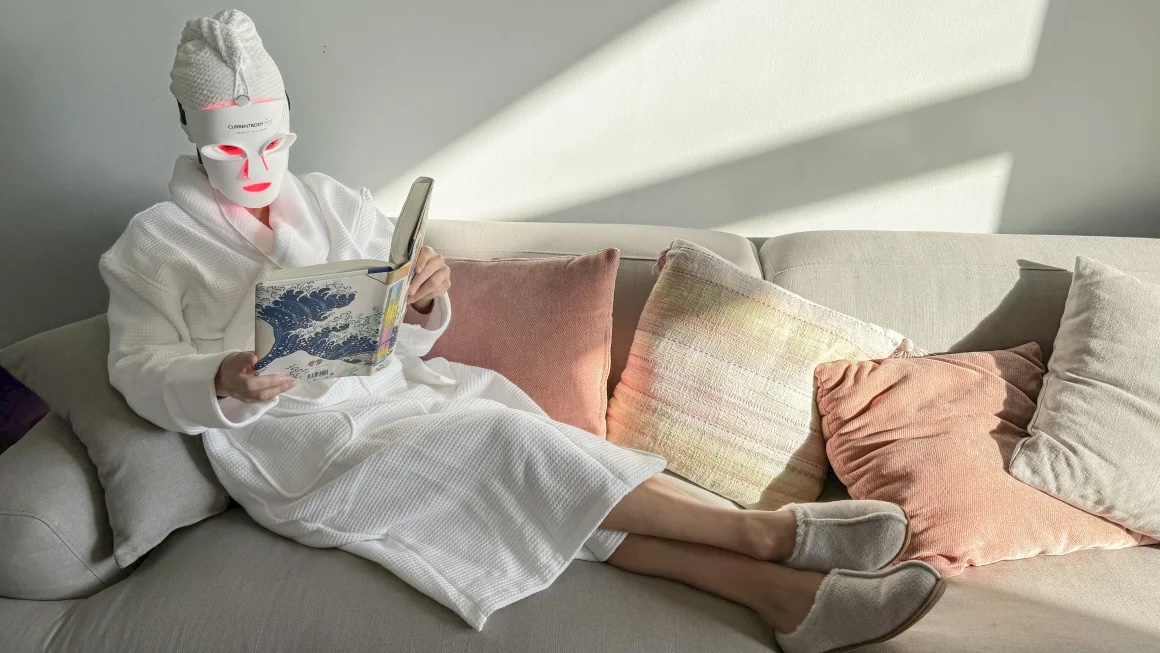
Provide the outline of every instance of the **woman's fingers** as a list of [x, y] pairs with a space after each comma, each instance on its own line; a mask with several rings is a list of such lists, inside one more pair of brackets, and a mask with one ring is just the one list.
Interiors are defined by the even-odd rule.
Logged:
[[420, 294], [425, 291], [424, 285], [436, 272], [433, 265], [416, 274], [411, 281], [408, 296], [410, 301], [414, 301]]
[[222, 369], [226, 372], [232, 375], [251, 375], [255, 373], [254, 367], [258, 361], [258, 358], [254, 352], [235, 352], [227, 357], [222, 364]]
[[416, 272], [418, 272], [425, 268], [432, 257], [436, 254], [433, 248], [429, 246], [423, 246], [416, 257]]
[[423, 246], [416, 256], [413, 272], [414, 276], [417, 276], [430, 268], [431, 259], [436, 256], [436, 252], [429, 246]]
[[258, 393], [267, 389], [279, 387], [287, 383], [287, 378], [280, 375], [257, 375], [247, 377], [244, 382], [245, 389], [251, 393]]
[[427, 289], [423, 287], [432, 277], [444, 270], [449, 270], [444, 262], [443, 257], [435, 253], [431, 249], [431, 255], [426, 262], [417, 269], [411, 281], [408, 297], [412, 301]]
[[254, 368], [258, 358], [254, 352], [237, 352], [229, 355], [223, 362], [219, 374], [220, 382], [214, 381], [220, 396], [229, 396], [246, 403], [267, 400], [294, 387], [295, 383], [294, 379], [280, 374], [257, 375]]
[[295, 386], [294, 379], [277, 375], [250, 376], [241, 383], [242, 387], [233, 396], [243, 402], [250, 403], [269, 400], [278, 395], [289, 390]]
[[263, 390], [257, 393], [256, 398], [259, 401], [267, 401], [288, 390], [294, 386], [292, 382], [288, 384], [281, 384], [277, 386]]
[[411, 299], [411, 303], [415, 303], [434, 299], [446, 293], [450, 286], [450, 268], [444, 267], [437, 271], [418, 289], [416, 293]]

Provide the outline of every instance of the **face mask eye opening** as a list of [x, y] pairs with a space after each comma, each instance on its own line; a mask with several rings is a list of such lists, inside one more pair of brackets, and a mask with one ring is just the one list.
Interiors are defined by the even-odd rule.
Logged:
[[242, 148], [237, 146], [226, 144], [211, 144], [202, 146], [198, 148], [198, 153], [205, 158], [216, 161], [242, 161], [247, 158], [246, 151]]
[[293, 144], [296, 139], [296, 135], [292, 133], [285, 133], [271, 138], [262, 149], [263, 156], [286, 151]]

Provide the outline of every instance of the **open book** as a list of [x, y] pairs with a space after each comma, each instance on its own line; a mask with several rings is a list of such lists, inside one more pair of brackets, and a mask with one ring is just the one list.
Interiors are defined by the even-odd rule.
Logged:
[[300, 381], [308, 381], [355, 375], [368, 376], [381, 369], [396, 345], [400, 324], [407, 308], [407, 293], [416, 257], [422, 247], [428, 206], [433, 180], [421, 176], [413, 183], [396, 223], [388, 260], [355, 260], [276, 271], [256, 286], [256, 314], [255, 339], [258, 373], [280, 373]]

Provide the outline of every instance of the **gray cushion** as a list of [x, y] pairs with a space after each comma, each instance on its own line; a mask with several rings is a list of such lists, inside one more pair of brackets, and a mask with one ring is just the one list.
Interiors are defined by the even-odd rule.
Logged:
[[[315, 653], [321, 651], [413, 652], [608, 651], [717, 651], [769, 653], [771, 636], [758, 618], [742, 607], [676, 583], [630, 574], [600, 563], [575, 562], [553, 586], [494, 614], [482, 632], [475, 632], [452, 613], [371, 562], [339, 550], [307, 548], [262, 529], [238, 508], [175, 534], [143, 560], [136, 572], [121, 583], [76, 605], [58, 625], [50, 651], [132, 652], [269, 651]], [[4, 605], [0, 603], [0, 641], [4, 640]]]
[[566, 255], [579, 255], [614, 247], [620, 249], [620, 262], [614, 299], [612, 355], [608, 386], [610, 393], [617, 383], [624, 368], [638, 321], [656, 279], [653, 269], [658, 255], [669, 247], [673, 240], [683, 239], [704, 247], [738, 266], [752, 276], [761, 276], [761, 269], [753, 243], [742, 236], [713, 231], [660, 226], [475, 222], [437, 220], [430, 223], [425, 242], [445, 256], [485, 260], [514, 257], [533, 258]]
[[1014, 477], [1065, 502], [1146, 535], [1160, 539], [1160, 346], [1160, 285], [1143, 282], [1092, 259], [1080, 258], [1076, 263], [1075, 274], [1037, 408], [1028, 430], [1031, 437], [1018, 443], [1009, 469]]
[[58, 416], [50, 413], [0, 457], [0, 596], [25, 599], [61, 599], [87, 596], [119, 580], [126, 573], [113, 560], [113, 541], [96, 472], [84, 449], [67, 424]]
[[828, 307], [905, 334], [918, 346], [931, 351], [983, 351], [1012, 348], [1030, 341], [1038, 342], [1048, 358], [1067, 296], [1076, 256], [1091, 256], [1147, 281], [1160, 282], [1160, 240], [1129, 238], [849, 231], [796, 233], [771, 239], [760, 248], [765, 278]]
[[107, 363], [109, 335], [105, 316], [98, 316], [28, 338], [0, 351], [0, 364], [43, 399], [54, 411], [69, 422], [94, 463], [104, 492], [113, 537], [115, 558], [122, 567], [128, 566], [164, 539], [172, 531], [225, 510], [230, 499], [214, 475], [199, 438], [162, 430], [137, 416], [108, 381]]

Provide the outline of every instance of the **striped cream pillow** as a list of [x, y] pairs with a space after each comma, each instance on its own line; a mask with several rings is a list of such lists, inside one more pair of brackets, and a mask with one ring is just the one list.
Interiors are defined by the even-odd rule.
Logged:
[[909, 350], [909, 342], [893, 331], [860, 321], [814, 303], [769, 282], [750, 276], [729, 262], [694, 244], [678, 240], [660, 257], [660, 275], [641, 316], [627, 365], [611, 399], [608, 416], [608, 441], [665, 456], [672, 471], [709, 490], [747, 507], [774, 509], [788, 503], [812, 501], [819, 495], [828, 466], [814, 396], [814, 367], [829, 361], [883, 359]]

